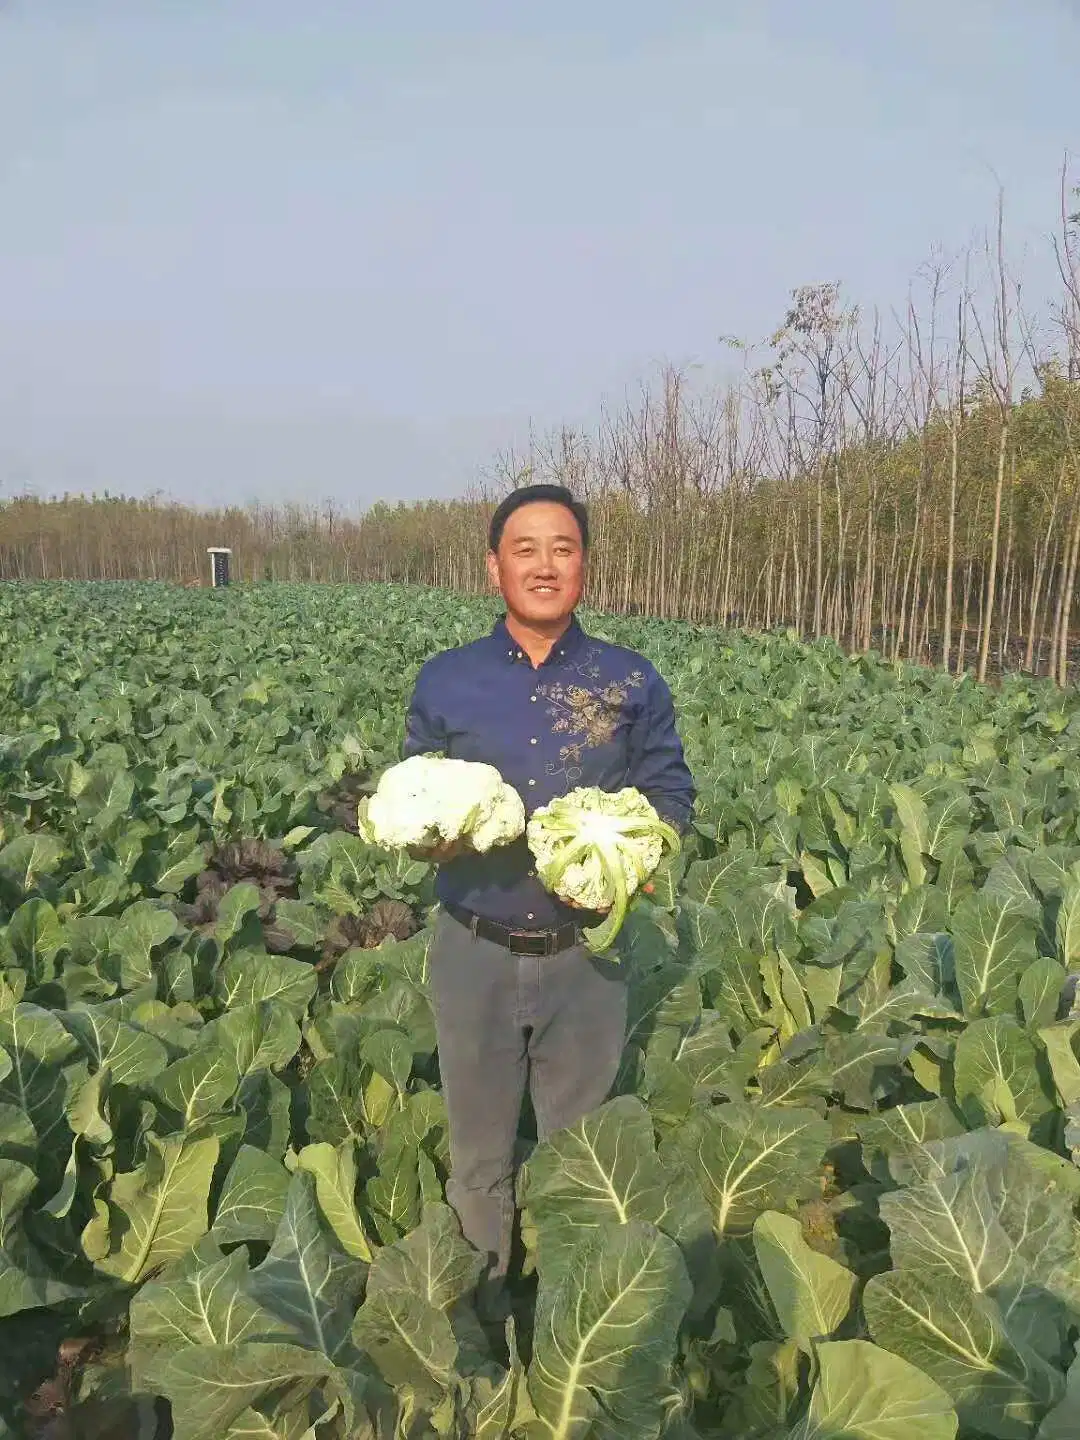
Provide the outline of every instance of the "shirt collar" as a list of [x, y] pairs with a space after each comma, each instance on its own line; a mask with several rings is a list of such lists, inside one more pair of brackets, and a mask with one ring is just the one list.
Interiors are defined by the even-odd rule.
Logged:
[[[563, 663], [572, 657], [585, 641], [587, 635], [573, 615], [568, 628], [557, 642], [540, 668], [544, 668]], [[503, 655], [509, 663], [528, 663], [527, 657], [514, 641], [507, 628], [505, 615], [498, 620], [491, 633], [492, 640], [497, 643], [499, 653]]]

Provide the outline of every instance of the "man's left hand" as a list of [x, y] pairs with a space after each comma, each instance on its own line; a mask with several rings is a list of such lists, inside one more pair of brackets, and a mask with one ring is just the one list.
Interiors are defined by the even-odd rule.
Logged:
[[608, 906], [600, 908], [586, 907], [572, 900], [564, 899], [563, 903], [572, 909], [580, 912], [597, 914], [598, 915], [607, 915], [612, 907]]
[[[562, 902], [572, 909], [580, 912], [587, 911], [591, 908], [583, 906], [572, 900], [564, 899]], [[651, 880], [640, 886], [642, 893], [649, 895], [654, 893], [654, 885]], [[612, 906], [607, 906], [590, 911], [599, 915], [606, 915], [611, 911]]]

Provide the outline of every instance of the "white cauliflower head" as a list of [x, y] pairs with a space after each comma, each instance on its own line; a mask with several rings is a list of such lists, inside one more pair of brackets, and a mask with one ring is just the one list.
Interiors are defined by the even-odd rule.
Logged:
[[392, 849], [415, 847], [424, 848], [465, 838], [475, 851], [483, 852], [516, 839], [525, 831], [525, 809], [519, 794], [504, 782], [497, 769], [487, 764], [417, 754], [385, 770], [373, 795], [359, 806], [359, 831], [366, 842]]
[[586, 942], [597, 952], [609, 949], [622, 926], [630, 898], [657, 868], [666, 853], [678, 853], [681, 843], [677, 832], [660, 818], [648, 800], [632, 786], [611, 794], [593, 787], [581, 787], [537, 810], [528, 822], [527, 837], [542, 883], [561, 898], [589, 910], [609, 910], [603, 924], [585, 932]]

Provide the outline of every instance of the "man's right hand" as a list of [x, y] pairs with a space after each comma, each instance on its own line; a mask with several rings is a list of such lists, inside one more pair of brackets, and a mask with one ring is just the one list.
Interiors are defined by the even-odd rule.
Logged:
[[408, 853], [413, 859], [427, 863], [438, 865], [447, 863], [465, 853], [470, 848], [465, 840], [459, 839], [428, 847], [408, 847]]

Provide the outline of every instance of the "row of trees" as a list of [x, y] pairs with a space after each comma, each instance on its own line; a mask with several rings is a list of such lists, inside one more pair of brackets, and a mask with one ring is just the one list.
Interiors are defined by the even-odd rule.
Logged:
[[918, 277], [903, 315], [861, 314], [833, 283], [797, 289], [778, 330], [759, 348], [730, 342], [742, 357], [741, 374], [724, 389], [693, 389], [686, 373], [670, 369], [620, 410], [604, 412], [594, 431], [563, 429], [499, 459], [489, 480], [464, 500], [373, 508], [351, 516], [332, 504], [202, 511], [157, 499], [19, 497], [0, 508], [0, 578], [144, 578], [192, 583], [208, 577], [207, 545], [230, 544], [238, 577], [246, 580], [401, 581], [465, 589], [482, 588], [485, 518], [505, 488], [537, 479], [560, 480], [591, 502], [596, 540], [590, 599], [600, 607], [766, 628], [791, 625], [802, 633], [979, 674], [1018, 666], [1065, 683], [1076, 671], [1072, 645], [1080, 549], [1080, 217], [1071, 214], [1063, 175], [1061, 222], [1055, 248], [1060, 285], [1056, 300], [1032, 314], [1008, 265], [1001, 219], [981, 250], [928, 268]]

